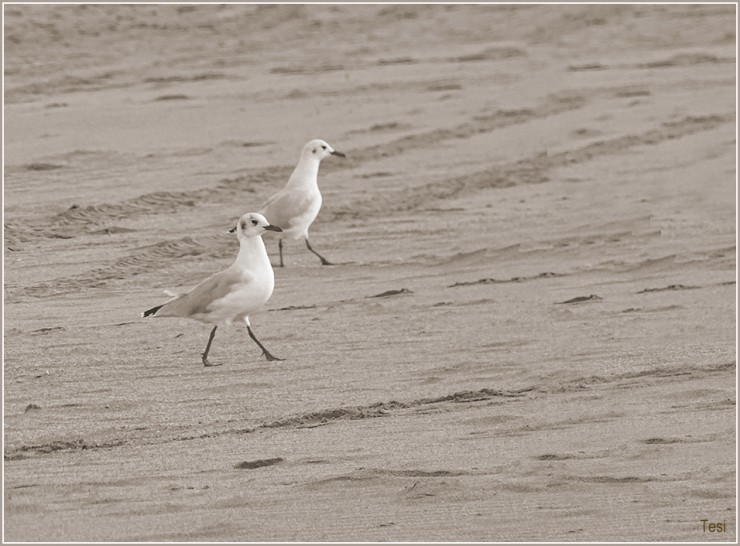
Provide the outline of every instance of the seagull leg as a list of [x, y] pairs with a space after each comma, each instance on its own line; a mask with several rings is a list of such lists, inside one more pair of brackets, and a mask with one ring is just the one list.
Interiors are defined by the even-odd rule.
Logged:
[[313, 249], [309, 243], [309, 241], [307, 237], [305, 240], [307, 248], [313, 253], [320, 258], [322, 265], [334, 265], [334, 264], [330, 262]]
[[262, 350], [264, 355], [268, 361], [283, 361], [284, 359], [273, 356], [261, 343], [255, 336], [252, 331], [249, 325], [247, 325], [247, 329], [250, 337]]
[[283, 257], [283, 253], [282, 250], [283, 246], [282, 239], [279, 239], [279, 249], [280, 263], [280, 267], [284, 267]]
[[207, 357], [211, 346], [211, 344], [214, 338], [217, 327], [217, 324], [211, 332], [207, 345], [203, 354], [202, 355], [202, 361], [204, 365], [208, 367], [211, 366], [217, 366], [221, 364], [212, 364], [208, 361]]

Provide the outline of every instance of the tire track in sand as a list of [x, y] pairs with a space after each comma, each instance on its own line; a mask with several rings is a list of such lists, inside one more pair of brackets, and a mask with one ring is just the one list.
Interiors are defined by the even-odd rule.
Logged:
[[[734, 122], [734, 114], [719, 114], [709, 116], [689, 117], [673, 122], [665, 122], [656, 128], [637, 134], [632, 134], [588, 144], [581, 147], [553, 154], [543, 154], [482, 170], [471, 174], [401, 190], [354, 203], [323, 215], [332, 220], [347, 218], [358, 219], [383, 213], [413, 210], [426, 204], [485, 189], [546, 182], [548, 170], [574, 163], [583, 163], [595, 158], [620, 153], [636, 147], [656, 145], [671, 140], [714, 129], [724, 124]], [[166, 241], [153, 246], [134, 256], [119, 259], [109, 267], [96, 269], [79, 275], [19, 289], [13, 292], [14, 297], [25, 295], [33, 297], [64, 294], [102, 285], [108, 281], [137, 275], [165, 268], [167, 261], [187, 256], [197, 256], [206, 252], [220, 257], [220, 248], [226, 248], [223, 241], [217, 240], [207, 247], [187, 237], [174, 241]], [[242, 178], [221, 182], [230, 187], [241, 185]], [[96, 218], [101, 210], [94, 208], [89, 216]], [[83, 210], [80, 221], [91, 220]], [[157, 199], [149, 202], [160, 203], [170, 201]], [[194, 192], [177, 192], [189, 196]], [[291, 168], [281, 168], [286, 174]], [[150, 197], [142, 196], [136, 202]], [[133, 203], [122, 207], [131, 208]], [[256, 175], [248, 175], [249, 180]], [[204, 193], [208, 190], [196, 190]]]
[[[289, 177], [294, 166], [278, 166], [254, 170], [238, 177], [222, 179], [216, 185], [194, 190], [147, 193], [125, 201], [73, 207], [50, 217], [42, 217], [35, 221], [20, 221], [13, 219], [5, 225], [6, 245], [14, 246], [41, 238], [69, 238], [89, 234], [90, 226], [101, 227], [117, 220], [176, 211], [199, 203], [222, 202], [241, 195], [246, 191], [254, 192], [259, 185], [281, 186]], [[381, 144], [352, 151], [351, 156], [334, 168], [341, 169], [351, 169], [371, 160], [396, 156], [412, 150], [450, 139], [463, 139], [582, 108], [587, 102], [583, 96], [566, 94], [550, 97], [542, 103], [533, 107], [513, 110], [500, 110], [491, 114], [482, 115], [452, 127], [441, 128], [406, 136]]]
[[[217, 243], [217, 237], [196, 240], [190, 237], [184, 237], [180, 239], [166, 241], [143, 247], [137, 252], [114, 261], [110, 266], [93, 269], [81, 274], [57, 279], [10, 291], [10, 301], [22, 296], [37, 298], [51, 297], [73, 293], [86, 289], [104, 286], [110, 281], [117, 280], [161, 268], [163, 261], [168, 260], [176, 260], [190, 256], [207, 256], [216, 259], [221, 258], [222, 251], [214, 247]], [[211, 239], [214, 244], [210, 244]]]
[[631, 134], [591, 143], [581, 147], [553, 154], [541, 154], [506, 164], [498, 165], [454, 178], [434, 182], [381, 195], [337, 209], [323, 217], [330, 220], [347, 218], [356, 219], [376, 215], [381, 212], [400, 212], [412, 210], [436, 201], [446, 200], [464, 194], [491, 188], [504, 188], [517, 185], [542, 183], [548, 181], [547, 171], [575, 163], [583, 163], [595, 158], [617, 154], [636, 147], [657, 145], [669, 140], [680, 138], [711, 130], [735, 121], [734, 113], [726, 113], [697, 117], [691, 116], [672, 122], [665, 122], [653, 129], [637, 134]]
[[[174, 431], [168, 436], [165, 430], [150, 434], [143, 430], [135, 430], [120, 436], [97, 441], [80, 438], [59, 438], [36, 444], [24, 444], [13, 446], [5, 446], [4, 458], [6, 462], [40, 456], [60, 454], [89, 449], [107, 449], [137, 445], [157, 445], [180, 441], [187, 441], [231, 435], [239, 435], [289, 429], [307, 429], [331, 425], [341, 421], [363, 421], [367, 419], [399, 417], [428, 412], [430, 408], [451, 412], [464, 411], [479, 404], [490, 404], [496, 401], [507, 404], [532, 397], [546, 397], [593, 390], [605, 390], [628, 386], [644, 386], [657, 383], [690, 381], [703, 378], [710, 374], [727, 374], [734, 377], [736, 362], [729, 362], [690, 366], [668, 366], [606, 376], [574, 377], [568, 380], [543, 378], [545, 382], [511, 390], [491, 388], [463, 391], [406, 401], [390, 400], [362, 406], [343, 406], [285, 417], [251, 426], [235, 426], [198, 433], [184, 434]], [[527, 425], [523, 428], [516, 427], [500, 431], [497, 435], [508, 436], [536, 431], [536, 427]], [[734, 404], [724, 406], [729, 410], [734, 409]]]

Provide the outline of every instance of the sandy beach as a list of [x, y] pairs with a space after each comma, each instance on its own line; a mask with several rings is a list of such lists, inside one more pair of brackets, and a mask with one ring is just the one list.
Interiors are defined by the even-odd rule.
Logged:
[[[4, 370], [4, 539], [15, 541], [736, 541], [736, 98], [735, 6], [729, 5], [261, 5], [5, 5]], [[319, 176], [324, 205], [310, 232], [313, 247], [338, 265], [326, 267], [299, 242], [287, 242], [272, 298], [251, 320], [256, 335], [285, 362], [267, 362], [241, 326], [220, 331], [208, 358], [223, 365], [206, 369], [200, 361], [210, 327], [183, 319], [141, 319], [141, 312], [168, 299], [163, 290], [184, 291], [233, 262], [239, 243], [226, 231], [286, 183], [306, 140], [323, 138], [348, 156], [323, 160]], [[267, 250], [277, 264], [277, 239], [266, 234]]]

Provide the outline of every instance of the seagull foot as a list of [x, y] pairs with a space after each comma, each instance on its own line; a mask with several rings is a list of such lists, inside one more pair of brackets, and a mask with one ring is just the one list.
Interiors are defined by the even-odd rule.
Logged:
[[265, 351], [263, 354], [269, 362], [270, 361], [283, 361], [286, 359], [276, 357], [271, 354], [270, 353]]
[[202, 357], [202, 361], [205, 367], [212, 367], [219, 366], [222, 364], [211, 364], [206, 357]]

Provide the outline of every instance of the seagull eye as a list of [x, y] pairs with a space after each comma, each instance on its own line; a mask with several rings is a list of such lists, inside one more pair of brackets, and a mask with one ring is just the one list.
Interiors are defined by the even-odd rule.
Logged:
[[252, 219], [251, 221], [252, 225], [256, 225], [255, 226], [259, 223], [258, 222], [256, 219]]
[[326, 150], [328, 148], [324, 145], [322, 145], [322, 149]]

